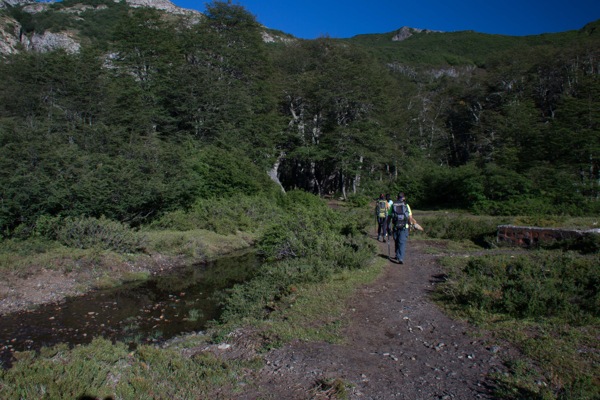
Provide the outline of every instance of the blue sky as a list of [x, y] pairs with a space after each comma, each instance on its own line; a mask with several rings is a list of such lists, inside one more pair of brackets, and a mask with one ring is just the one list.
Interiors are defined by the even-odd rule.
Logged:
[[[483, 33], [521, 36], [581, 29], [587, 23], [600, 19], [600, 0], [492, 0], [488, 1], [472, 0], [304, 0], [233, 0], [232, 3], [242, 5], [256, 17], [258, 21], [269, 28], [277, 29], [301, 38], [310, 39], [325, 35], [335, 38], [347, 38], [358, 34], [391, 32], [403, 26], [425, 29], [448, 31], [472, 30]], [[205, 0], [170, 0], [181, 7], [204, 11]]]

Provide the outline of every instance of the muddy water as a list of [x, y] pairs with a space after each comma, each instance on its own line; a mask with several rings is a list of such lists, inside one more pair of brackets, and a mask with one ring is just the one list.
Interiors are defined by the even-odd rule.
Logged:
[[164, 275], [154, 277], [147, 281], [127, 284], [110, 290], [100, 290], [56, 304], [45, 305], [33, 311], [10, 314], [0, 317], [0, 361], [4, 367], [10, 367], [12, 355], [15, 351], [38, 350], [42, 347], [63, 343], [71, 345], [89, 343], [93, 338], [98, 337], [128, 342], [133, 346], [138, 343], [148, 343], [164, 341], [180, 334], [202, 330], [206, 327], [207, 322], [218, 318], [220, 312], [219, 301], [225, 290], [252, 277], [258, 266], [258, 261], [254, 253], [249, 252], [244, 254], [222, 258], [211, 263], [179, 268]]

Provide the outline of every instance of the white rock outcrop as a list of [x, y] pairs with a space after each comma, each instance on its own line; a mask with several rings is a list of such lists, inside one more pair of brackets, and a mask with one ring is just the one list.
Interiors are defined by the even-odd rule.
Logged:
[[75, 53], [79, 52], [81, 46], [79, 42], [74, 39], [74, 33], [70, 32], [63, 32], [55, 33], [47, 31], [41, 34], [33, 34], [31, 38], [23, 37], [23, 43], [26, 49], [36, 51], [42, 53], [62, 49], [69, 53]]
[[19, 43], [19, 35], [21, 27], [19, 23], [12, 18], [5, 16], [0, 16], [0, 55], [8, 55], [16, 53]]
[[198, 11], [184, 9], [174, 5], [171, 1], [167, 0], [126, 0], [130, 7], [143, 7], [154, 8], [160, 10], [166, 11], [173, 14], [186, 14], [189, 12], [196, 12]]
[[441, 31], [413, 28], [404, 26], [397, 31], [392, 38], [392, 41], [402, 41], [407, 39], [415, 34], [420, 33], [444, 33]]
[[9, 6], [14, 6], [21, 5], [29, 3], [33, 3], [33, 1], [29, 0], [0, 0], [0, 9], [5, 8]]

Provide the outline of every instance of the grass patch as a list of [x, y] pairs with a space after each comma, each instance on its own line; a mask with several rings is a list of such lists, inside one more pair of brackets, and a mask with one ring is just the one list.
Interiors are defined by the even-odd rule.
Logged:
[[380, 274], [386, 264], [386, 260], [378, 258], [372, 261], [369, 266], [359, 270], [343, 271], [318, 284], [304, 284], [292, 287], [289, 295], [279, 301], [267, 320], [257, 321], [253, 324], [267, 337], [271, 338], [272, 344], [280, 344], [297, 339], [309, 341], [324, 341], [334, 343], [341, 341], [340, 334], [348, 319], [347, 310], [347, 302], [353, 295], [358, 287], [373, 282]]
[[41, 239], [26, 240], [12, 239], [0, 241], [0, 271], [8, 272], [12, 272], [20, 276], [26, 277], [40, 268], [68, 272], [78, 268], [78, 261], [87, 258], [93, 259], [97, 257], [98, 250], [94, 249], [84, 249], [72, 248], [62, 245], [57, 242]]
[[600, 218], [596, 217], [581, 217], [559, 216], [523, 216], [515, 217], [513, 223], [515, 225], [533, 226], [542, 227], [557, 228], [580, 229], [584, 230], [589, 229], [596, 229], [600, 228]]
[[449, 279], [437, 289], [436, 297], [454, 316], [466, 319], [493, 332], [497, 338], [511, 342], [520, 350], [523, 356], [515, 360], [507, 360], [509, 374], [496, 376], [499, 397], [513, 399], [592, 399], [600, 397], [600, 346], [597, 339], [600, 331], [600, 259], [598, 255], [586, 256], [571, 252], [547, 251], [533, 251], [517, 256], [447, 257], [442, 260]]
[[132, 352], [123, 343], [115, 343], [102, 339], [95, 339], [90, 345], [78, 346], [70, 350], [65, 346], [58, 346], [44, 349], [40, 355], [36, 356], [31, 352], [18, 353], [19, 361], [9, 370], [0, 370], [0, 398], [7, 398], [39, 399], [44, 398], [53, 399], [100, 398], [138, 399], [143, 398], [168, 399], [212, 398], [213, 390], [221, 386], [235, 384], [243, 369], [248, 367], [248, 363], [231, 361], [225, 364], [207, 352], [191, 357], [184, 357], [177, 351], [142, 345]]
[[480, 216], [464, 213], [440, 212], [423, 212], [415, 211], [415, 217], [425, 230], [426, 237], [434, 239], [442, 239], [465, 244], [470, 242], [471, 245], [487, 248], [492, 248], [496, 246], [497, 226], [514, 222], [511, 217], [500, 217]]
[[242, 232], [226, 235], [216, 233], [212, 231], [201, 229], [193, 229], [195, 230], [182, 231], [164, 230], [160, 231], [150, 230], [144, 232], [147, 239], [148, 247], [148, 251], [170, 256], [181, 256], [187, 259], [198, 261], [214, 258], [219, 255], [225, 254], [250, 247], [256, 239], [256, 235], [251, 233]]
[[507, 362], [510, 374], [496, 376], [500, 394], [507, 398], [516, 399], [525, 394], [530, 394], [529, 398], [566, 399], [595, 399], [600, 395], [599, 366], [600, 358], [598, 354], [600, 347], [597, 342], [598, 333], [600, 326], [598, 322], [585, 326], [572, 326], [560, 320], [537, 321], [523, 320], [519, 321], [509, 320], [507, 321], [498, 321], [492, 325], [488, 323], [484, 324], [486, 328], [494, 330], [499, 338], [509, 340], [519, 348], [525, 356], [519, 360], [511, 360]]
[[123, 282], [130, 282], [143, 281], [148, 280], [151, 276], [150, 272], [146, 271], [128, 271], [124, 272], [121, 278]]

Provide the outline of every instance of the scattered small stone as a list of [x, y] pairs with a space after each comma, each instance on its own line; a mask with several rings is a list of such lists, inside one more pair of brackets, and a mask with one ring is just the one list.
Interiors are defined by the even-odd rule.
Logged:
[[499, 352], [502, 349], [498, 346], [491, 346], [489, 349], [490, 352], [494, 353], [494, 354]]

